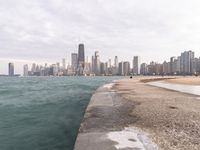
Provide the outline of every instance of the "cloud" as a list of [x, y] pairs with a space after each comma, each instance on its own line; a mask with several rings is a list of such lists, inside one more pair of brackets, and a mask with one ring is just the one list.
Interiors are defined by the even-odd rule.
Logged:
[[144, 61], [148, 61], [153, 60], [161, 62], [173, 55], [179, 55], [182, 50], [194, 49], [198, 57], [200, 54], [198, 51], [200, 47], [199, 38], [200, 40], [200, 12], [199, 8], [200, 2], [196, 0], [191, 1], [187, 0], [170, 0], [166, 1], [154, 0], [79, 0], [16, 0], [0, 0], [0, 54], [1, 58], [19, 59], [43, 61], [57, 61], [66, 56], [70, 62], [70, 54], [77, 51], [77, 46], [79, 42], [85, 43], [86, 49], [86, 55], [91, 56], [95, 50], [99, 50], [101, 58], [104, 61], [117, 55], [124, 60], [126, 59], [130, 61], [134, 55], [140, 55]]

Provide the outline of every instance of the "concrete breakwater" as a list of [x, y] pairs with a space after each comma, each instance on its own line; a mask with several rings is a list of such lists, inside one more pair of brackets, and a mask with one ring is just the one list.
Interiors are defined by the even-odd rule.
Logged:
[[[100, 87], [92, 97], [86, 112], [80, 128], [79, 134], [76, 141], [75, 150], [112, 150], [121, 149], [126, 150], [147, 149], [153, 149], [168, 150], [200, 150], [200, 105], [199, 96], [153, 86], [143, 82], [140, 82], [140, 79], [135, 79], [133, 80], [127, 79], [125, 80], [119, 80], [114, 83], [114, 85], [107, 85], [103, 87]], [[176, 81], [185, 80], [185, 79], [170, 79]]]
[[158, 149], [157, 145], [152, 142], [148, 136], [148, 134], [133, 125], [138, 119], [138, 116], [131, 116], [132, 110], [139, 104], [135, 102], [125, 99], [120, 96], [121, 94], [117, 92], [115, 88], [114, 88], [117, 83], [113, 83], [102, 86], [98, 89], [92, 97], [90, 102], [88, 106], [77, 137], [74, 150], [115, 150], [119, 149], [128, 150], [132, 149], [134, 150], [138, 149], [143, 150], [154, 150]]

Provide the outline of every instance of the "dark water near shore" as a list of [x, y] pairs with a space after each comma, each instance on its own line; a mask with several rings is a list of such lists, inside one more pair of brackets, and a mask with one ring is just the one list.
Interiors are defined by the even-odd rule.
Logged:
[[41, 77], [19, 78], [15, 78], [1, 77], [0, 80], [0, 150], [72, 150], [82, 117], [92, 94], [98, 87], [104, 84], [120, 78], [121, 77]]

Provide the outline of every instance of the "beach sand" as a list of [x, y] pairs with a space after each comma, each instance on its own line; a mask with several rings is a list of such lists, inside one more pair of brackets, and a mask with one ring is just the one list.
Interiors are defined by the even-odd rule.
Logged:
[[[130, 111], [122, 115], [120, 119], [127, 122], [122, 124], [129, 126], [137, 127], [150, 134], [151, 139], [163, 150], [200, 150], [200, 102], [199, 97], [192, 95], [164, 89], [156, 87], [151, 86], [137, 80], [126, 79], [126, 80], [117, 81], [113, 88], [120, 97], [124, 102], [123, 106], [130, 106], [127, 107]], [[192, 82], [192, 83], [196, 84], [197, 79], [195, 78], [192, 79], [186, 78], [182, 79], [171, 79], [166, 82], [169, 82], [187, 84]], [[128, 103], [127, 105], [124, 103]], [[129, 119], [122, 119], [127, 118]]]
[[165, 80], [165, 81], [171, 83], [180, 84], [195, 85], [200, 85], [200, 77], [177, 77], [179, 78]]

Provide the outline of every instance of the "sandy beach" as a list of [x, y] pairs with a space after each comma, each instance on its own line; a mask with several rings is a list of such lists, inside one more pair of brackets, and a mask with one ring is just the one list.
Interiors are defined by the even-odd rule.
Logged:
[[166, 82], [176, 84], [180, 84], [195, 85], [200, 85], [200, 77], [178, 77], [174, 79], [170, 79], [164, 81]]
[[[117, 93], [121, 94], [121, 98], [134, 104], [134, 106], [129, 114], [127, 114], [130, 123], [129, 126], [134, 126], [140, 128], [150, 134], [154, 142], [159, 145], [160, 149], [167, 150], [196, 150], [200, 149], [200, 102], [198, 97], [193, 95], [168, 90], [156, 87], [151, 86], [137, 80], [121, 80], [116, 83], [114, 87]], [[197, 79], [193, 79], [186, 78], [184, 79], [171, 79], [166, 82], [169, 82], [185, 84], [189, 84], [192, 79], [193, 83], [196, 83]], [[132, 123], [131, 119], [136, 120]]]

